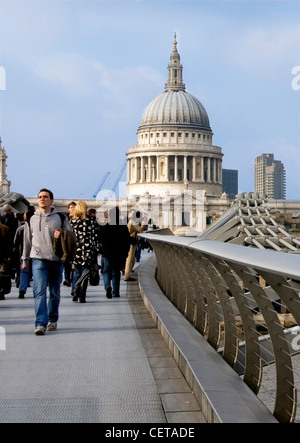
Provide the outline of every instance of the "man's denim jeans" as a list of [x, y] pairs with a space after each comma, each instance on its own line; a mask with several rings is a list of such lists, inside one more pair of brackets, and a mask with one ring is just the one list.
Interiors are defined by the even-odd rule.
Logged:
[[[32, 262], [33, 284], [33, 291], [35, 304], [36, 322], [36, 326], [42, 326], [46, 328], [48, 322], [57, 323], [59, 316], [60, 294], [60, 287], [62, 282], [64, 265], [63, 262], [57, 262], [45, 260], [33, 259]], [[49, 300], [47, 306], [47, 287], [49, 287]]]
[[26, 293], [28, 286], [30, 278], [31, 271], [28, 269], [24, 269], [22, 268], [23, 260], [21, 260], [20, 275], [19, 287], [19, 291], [23, 291]]
[[103, 280], [105, 289], [112, 286], [113, 291], [114, 295], [119, 295], [120, 291], [120, 287], [121, 267], [119, 263], [115, 263], [111, 260], [108, 258], [104, 257], [103, 264], [104, 262], [103, 273]]

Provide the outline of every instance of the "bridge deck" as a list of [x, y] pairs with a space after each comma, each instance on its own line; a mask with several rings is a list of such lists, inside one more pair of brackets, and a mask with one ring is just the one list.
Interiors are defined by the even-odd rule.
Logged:
[[102, 280], [99, 287], [88, 287], [87, 304], [73, 303], [70, 294], [70, 288], [62, 287], [62, 296], [58, 331], [48, 333], [43, 337], [35, 337], [34, 332], [34, 311], [31, 287], [29, 288], [25, 300], [18, 300], [18, 290], [14, 287], [4, 302], [0, 300], [0, 326], [5, 329], [6, 343], [6, 350], [0, 350], [0, 423], [23, 423], [71, 422], [96, 423], [200, 423], [205, 421], [198, 404], [143, 304], [139, 295], [137, 283], [122, 284], [120, 299], [106, 300]]

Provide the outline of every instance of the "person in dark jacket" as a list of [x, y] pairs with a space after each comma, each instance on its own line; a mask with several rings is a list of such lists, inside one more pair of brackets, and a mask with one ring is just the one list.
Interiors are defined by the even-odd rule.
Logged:
[[16, 264], [13, 259], [13, 254], [14, 238], [16, 231], [18, 227], [18, 221], [13, 211], [11, 206], [9, 204], [5, 204], [3, 207], [4, 214], [1, 218], [1, 223], [9, 228], [9, 246], [8, 244], [9, 252], [9, 260], [7, 266], [7, 270], [13, 279], [15, 278]]
[[[73, 278], [73, 272], [72, 265], [71, 261], [67, 259], [64, 263], [64, 278], [63, 285], [69, 287], [71, 287]], [[74, 214], [75, 206], [76, 208], [76, 203], [73, 201], [68, 204], [68, 220], [70, 221], [72, 218]]]
[[10, 232], [8, 227], [0, 222], [0, 264], [2, 263], [9, 258], [11, 253], [10, 248]]
[[25, 223], [29, 223], [31, 216], [35, 213], [32, 211], [27, 211], [24, 215], [24, 221], [21, 226], [17, 230], [14, 239], [14, 255], [17, 259], [17, 260], [20, 265], [20, 272], [17, 273], [18, 276], [17, 281], [17, 287], [19, 287], [19, 299], [24, 299], [27, 291], [32, 273], [32, 263], [30, 258], [29, 261], [29, 267], [25, 268], [22, 267], [23, 262], [22, 258], [21, 258], [23, 254], [24, 234]]
[[[10, 250], [10, 231], [8, 227], [0, 222], [0, 300], [5, 300], [5, 294], [10, 293], [11, 284], [11, 280], [9, 275], [3, 275], [6, 269], [9, 262], [11, 253]], [[9, 287], [10, 284], [10, 289]]]
[[120, 286], [121, 270], [124, 269], [130, 246], [130, 237], [128, 229], [126, 225], [120, 225], [120, 217], [119, 208], [117, 207], [110, 210], [109, 213], [108, 223], [101, 228], [99, 239], [100, 243], [102, 246], [101, 251], [103, 259], [103, 280], [107, 298], [111, 299], [113, 297], [120, 297]]

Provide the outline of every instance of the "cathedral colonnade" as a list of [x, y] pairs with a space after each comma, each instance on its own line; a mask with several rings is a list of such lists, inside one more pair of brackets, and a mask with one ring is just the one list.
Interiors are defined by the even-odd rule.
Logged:
[[222, 160], [213, 156], [196, 156], [185, 154], [160, 154], [138, 155], [128, 158], [127, 167], [127, 172], [128, 184], [163, 182], [190, 182], [209, 183], [222, 184]]

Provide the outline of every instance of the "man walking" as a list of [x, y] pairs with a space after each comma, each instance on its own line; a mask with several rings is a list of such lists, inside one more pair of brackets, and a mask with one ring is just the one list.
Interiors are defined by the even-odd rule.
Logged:
[[[30, 257], [32, 259], [33, 289], [36, 319], [35, 326], [35, 335], [44, 335], [46, 330], [53, 331], [57, 329], [57, 323], [59, 316], [60, 294], [60, 288], [62, 281], [64, 264], [54, 252], [53, 247], [53, 242], [54, 238], [59, 238], [61, 228], [72, 230], [66, 217], [63, 221], [56, 209], [52, 207], [54, 198], [53, 194], [50, 190], [43, 188], [38, 195], [38, 202], [39, 208], [30, 219], [30, 224], [26, 223], [24, 230], [23, 267], [28, 269]], [[47, 305], [47, 287], [49, 287], [49, 300]]]
[[99, 241], [102, 247], [101, 250], [103, 261], [103, 280], [107, 298], [111, 299], [113, 295], [115, 297], [120, 297], [120, 286], [121, 270], [124, 268], [130, 247], [130, 237], [128, 229], [126, 225], [120, 225], [120, 212], [118, 207], [110, 209], [109, 214], [108, 223], [100, 229]]

